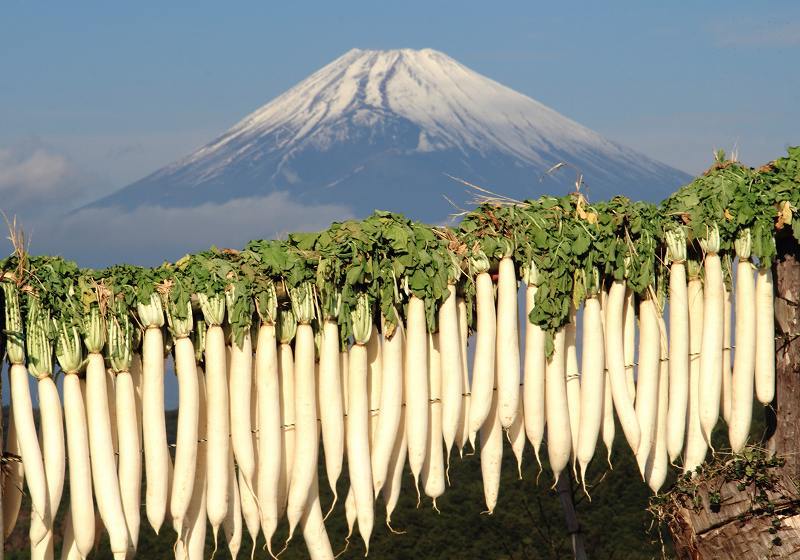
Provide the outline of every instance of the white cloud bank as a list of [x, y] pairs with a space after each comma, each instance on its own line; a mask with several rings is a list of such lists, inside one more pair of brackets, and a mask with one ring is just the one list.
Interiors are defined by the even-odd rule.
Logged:
[[85, 209], [58, 220], [37, 224], [29, 232], [31, 253], [59, 254], [87, 266], [103, 266], [120, 262], [151, 265], [167, 260], [174, 260], [186, 253], [207, 249], [211, 246], [241, 248], [251, 239], [284, 237], [290, 232], [319, 230], [328, 226], [331, 222], [352, 217], [351, 209], [342, 205], [308, 205], [292, 200], [288, 192], [276, 192], [264, 197], [239, 199], [220, 204], [208, 204], [187, 208], [141, 207], [129, 212], [119, 208]]

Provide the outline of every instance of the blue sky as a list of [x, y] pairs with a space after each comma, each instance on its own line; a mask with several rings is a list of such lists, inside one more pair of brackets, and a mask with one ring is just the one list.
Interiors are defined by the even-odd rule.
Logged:
[[[713, 147], [737, 148], [744, 162], [758, 164], [781, 154], [787, 144], [800, 142], [800, 76], [792, 69], [800, 54], [800, 4], [793, 2], [506, 2], [489, 6], [488, 2], [364, 2], [314, 3], [218, 2], [120, 3], [94, 2], [44, 4], [12, 0], [0, 8], [0, 150], [40, 150], [54, 157], [48, 161], [94, 192], [106, 192], [122, 186], [189, 152], [349, 48], [431, 47], [446, 52], [464, 64], [538, 100], [598, 132], [694, 174], [706, 167]], [[0, 188], [3, 180], [3, 159], [0, 151]]]

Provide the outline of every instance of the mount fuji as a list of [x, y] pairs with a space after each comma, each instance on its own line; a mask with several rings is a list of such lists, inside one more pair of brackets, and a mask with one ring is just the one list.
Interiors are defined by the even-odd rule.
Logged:
[[518, 200], [571, 190], [575, 180], [574, 171], [545, 175], [550, 166], [565, 161], [583, 174], [592, 201], [621, 194], [657, 202], [690, 179], [688, 175], [604, 137], [532, 99], [475, 72], [442, 53], [431, 49], [377, 51], [352, 49], [251, 114], [216, 139], [187, 156], [90, 205], [131, 210], [141, 206], [181, 208], [284, 193], [300, 204], [334, 204], [348, 206], [356, 216], [363, 216], [378, 208], [401, 212], [418, 219], [441, 222], [454, 209], [444, 196], [463, 206], [466, 187], [447, 176], [457, 177]]

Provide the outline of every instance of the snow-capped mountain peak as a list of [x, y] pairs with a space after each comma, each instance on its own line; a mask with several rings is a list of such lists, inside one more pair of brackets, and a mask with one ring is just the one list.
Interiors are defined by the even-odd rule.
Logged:
[[[311, 200], [330, 198], [358, 206], [366, 202], [394, 210], [413, 212], [408, 203], [393, 208], [391, 189], [399, 183], [446, 190], [453, 187], [442, 174], [449, 173], [489, 184], [511, 194], [525, 183], [526, 196], [536, 178], [553, 163], [566, 159], [582, 169], [588, 184], [605, 196], [605, 186], [624, 192], [627, 183], [654, 189], [654, 199], [685, 181], [685, 175], [607, 139], [538, 102], [473, 71], [443, 53], [431, 49], [369, 50], [352, 49], [237, 123], [223, 135], [188, 156], [98, 203], [128, 206], [146, 203], [170, 206], [192, 204], [208, 199], [216, 201], [284, 189]], [[187, 188], [193, 191], [192, 201], [180, 201]]]

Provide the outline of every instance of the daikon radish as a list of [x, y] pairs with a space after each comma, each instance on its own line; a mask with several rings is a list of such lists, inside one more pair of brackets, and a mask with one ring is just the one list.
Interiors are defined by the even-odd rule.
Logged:
[[699, 277], [700, 264], [693, 260], [687, 260], [687, 267], [688, 280], [687, 289], [687, 297], [689, 308], [689, 392], [686, 423], [687, 427], [686, 444], [684, 455], [683, 473], [692, 472], [704, 461], [708, 447], [700, 425], [699, 407], [700, 353], [704, 320], [703, 291], [702, 281]]
[[139, 320], [145, 328], [142, 350], [142, 436], [144, 452], [146, 483], [145, 499], [146, 505], [146, 515], [149, 523], [158, 535], [166, 513], [168, 502], [168, 481], [165, 475], [168, 469], [169, 454], [167, 446], [164, 399], [164, 343], [162, 329], [164, 322], [164, 315], [160, 296], [154, 292], [146, 303], [137, 303]]
[[5, 330], [7, 345], [6, 353], [10, 364], [9, 375], [15, 427], [26, 480], [32, 504], [32, 516], [37, 516], [43, 523], [38, 534], [30, 536], [33, 544], [38, 543], [46, 535], [46, 526], [50, 518], [46, 478], [42, 454], [35, 427], [27, 370], [24, 364], [25, 360], [24, 338], [18, 291], [17, 286], [7, 281], [1, 282], [5, 297]]
[[[206, 461], [207, 453], [206, 432], [207, 428], [205, 375], [201, 364], [197, 364], [196, 368], [198, 383], [198, 435], [197, 462], [191, 500], [186, 514], [187, 534], [184, 539], [186, 552], [189, 560], [203, 560], [205, 551], [206, 529]], [[195, 338], [195, 355], [197, 360], [202, 360], [205, 334], [199, 335], [196, 331]], [[204, 329], [205, 323], [198, 320], [196, 330]]]
[[686, 271], [686, 246], [685, 235], [682, 229], [668, 230], [665, 235], [668, 248], [668, 257], [670, 261], [669, 296], [669, 387], [667, 426], [667, 446], [669, 459], [672, 463], [679, 457], [683, 447], [686, 428], [686, 419], [689, 390], [689, 334]]
[[497, 296], [496, 364], [497, 369], [498, 413], [501, 424], [505, 430], [510, 427], [516, 416], [518, 407], [520, 376], [520, 367], [518, 325], [517, 281], [514, 261], [508, 255], [500, 259], [498, 275]]
[[348, 390], [347, 443], [347, 452], [349, 475], [357, 512], [358, 527], [368, 554], [370, 537], [373, 527], [374, 511], [369, 442], [369, 398], [367, 385], [368, 363], [367, 343], [373, 330], [371, 308], [366, 294], [360, 294], [356, 307], [352, 312], [352, 321], [355, 344], [350, 351]]
[[[409, 299], [407, 311], [406, 354], [405, 360], [404, 393], [406, 397], [406, 425], [409, 463], [414, 479], [419, 499], [419, 477], [426, 457], [429, 419], [428, 362], [427, 352], [428, 348], [424, 301], [413, 295]], [[352, 370], [352, 354], [350, 366]], [[350, 440], [348, 436], [348, 449]]]
[[278, 334], [280, 343], [278, 347], [278, 357], [280, 388], [280, 407], [282, 435], [281, 471], [278, 488], [278, 499], [277, 504], [278, 518], [282, 517], [286, 509], [295, 453], [295, 407], [294, 380], [294, 358], [290, 342], [295, 336], [297, 328], [296, 321], [291, 311], [281, 309], [279, 313]]
[[186, 301], [185, 305], [177, 304], [168, 295], [167, 316], [170, 331], [173, 337], [175, 370], [178, 380], [179, 403], [173, 480], [171, 487], [170, 512], [179, 541], [186, 542], [184, 531], [184, 521], [192, 498], [197, 460], [199, 412], [199, 389], [196, 365], [195, 346], [189, 337], [194, 325], [190, 301]]
[[206, 475], [206, 506], [208, 519], [211, 524], [215, 552], [217, 547], [218, 528], [228, 517], [228, 510], [233, 507], [233, 498], [230, 494], [230, 480], [235, 481], [235, 475], [230, 473], [229, 458], [230, 443], [228, 386], [225, 341], [225, 336], [221, 326], [225, 316], [225, 299], [219, 295], [209, 296], [203, 293], [197, 293], [203, 315], [208, 327], [205, 336], [205, 369], [207, 394], [206, 407], [207, 420]]
[[463, 391], [462, 381], [463, 374], [461, 362], [461, 343], [458, 319], [458, 313], [455, 284], [448, 284], [448, 297], [440, 306], [438, 317], [439, 334], [438, 338], [441, 355], [441, 382], [440, 386], [441, 394], [441, 430], [445, 445], [446, 466], [449, 473], [451, 450], [455, 442], [460, 423]]
[[722, 373], [723, 322], [724, 318], [723, 299], [724, 288], [720, 258], [718, 254], [719, 246], [719, 233], [716, 226], [710, 228], [707, 238], [700, 241], [706, 254], [704, 261], [704, 316], [700, 358], [699, 397], [699, 413], [702, 433], [707, 443], [711, 446], [711, 433], [719, 418], [721, 397]]
[[258, 504], [255, 496], [251, 488], [247, 486], [242, 471], [238, 471], [238, 485], [240, 496], [242, 517], [244, 521], [244, 524], [251, 539], [252, 543], [250, 558], [253, 559], [255, 555], [256, 545], [256, 541], [258, 537], [260, 525], [260, 520]]
[[242, 519], [241, 502], [238, 482], [237, 481], [237, 472], [235, 468], [232, 447], [229, 447], [228, 454], [228, 479], [227, 484], [230, 501], [228, 510], [225, 518], [223, 522], [223, 527], [229, 550], [232, 558], [236, 558], [241, 547], [242, 535]]
[[729, 424], [729, 439], [732, 451], [738, 453], [743, 449], [747, 442], [751, 424], [755, 368], [756, 338], [756, 317], [755, 286], [753, 266], [750, 260], [751, 244], [750, 230], [745, 230], [738, 238], [735, 245], [738, 258], [735, 295], [735, 343], [736, 349], [733, 366], [731, 404], [731, 418]]
[[732, 399], [732, 388], [731, 351], [731, 324], [732, 306], [731, 293], [726, 283], [723, 281], [723, 337], [722, 360], [722, 378], [721, 401], [720, 405], [722, 412], [723, 418], [728, 425], [730, 422], [730, 418]]
[[634, 380], [635, 338], [635, 327], [636, 323], [635, 306], [635, 299], [633, 289], [627, 288], [625, 296], [623, 327], [624, 331], [624, 351], [625, 377], [629, 398], [632, 404], [635, 404], [636, 394], [636, 385]]
[[611, 387], [614, 406], [628, 444], [635, 455], [640, 442], [641, 435], [632, 400], [629, 393], [626, 378], [624, 358], [623, 313], [625, 297], [625, 283], [621, 280], [615, 280], [612, 284], [609, 292], [606, 316], [605, 356]]
[[382, 355], [382, 346], [381, 342], [382, 336], [378, 328], [373, 326], [372, 333], [367, 343], [368, 363], [368, 375], [367, 380], [369, 415], [369, 438], [371, 449], [373, 444], [375, 432], [380, 414], [380, 401], [382, 389], [382, 380], [383, 376], [382, 365], [383, 360]]
[[571, 439], [571, 458], [573, 473], [577, 479], [576, 467], [578, 436], [581, 411], [580, 392], [580, 374], [578, 366], [577, 351], [577, 321], [575, 307], [570, 308], [570, 321], [565, 327], [566, 361], [566, 390], [569, 415]]
[[325, 527], [319, 499], [318, 479], [314, 478], [308, 498], [308, 503], [304, 508], [304, 514], [300, 524], [309, 554], [310, 560], [332, 560], [334, 557], [331, 545]]
[[56, 348], [56, 356], [62, 370], [65, 374], [63, 382], [63, 392], [67, 448], [69, 461], [70, 515], [74, 545], [81, 557], [87, 557], [94, 545], [95, 537], [95, 521], [86, 409], [80, 380], [78, 375], [83, 361], [83, 346], [77, 326], [68, 318], [63, 316], [59, 321]]
[[262, 306], [257, 308], [262, 322], [259, 328], [255, 359], [255, 375], [257, 388], [259, 445], [258, 480], [257, 484], [261, 523], [269, 555], [273, 555], [271, 542], [278, 523], [278, 506], [279, 486], [282, 470], [282, 460], [283, 450], [282, 437], [281, 408], [278, 404], [281, 398], [275, 321], [277, 317], [277, 298], [274, 291], [274, 286], [269, 285], [267, 296]]
[[64, 521], [64, 532], [62, 544], [61, 560], [80, 560], [85, 557], [79, 551], [74, 537], [71, 511], [68, 509]]
[[292, 304], [298, 323], [295, 342], [294, 387], [295, 439], [295, 456], [291, 473], [291, 482], [288, 496], [287, 515], [289, 523], [289, 533], [287, 541], [291, 539], [295, 528], [302, 516], [314, 481], [317, 477], [319, 434], [317, 419], [314, 334], [310, 323], [314, 317], [313, 292], [307, 283], [304, 287], [292, 290]]
[[492, 515], [498, 501], [503, 450], [503, 432], [497, 412], [497, 391], [493, 391], [490, 410], [485, 422], [480, 431], [480, 462], [485, 502], [487, 508], [486, 513]]
[[252, 433], [252, 425], [250, 419], [251, 404], [254, 397], [251, 393], [253, 352], [252, 343], [248, 326], [234, 341], [231, 347], [230, 381], [229, 379], [231, 444], [234, 452], [234, 457], [246, 486], [252, 490], [254, 483], [256, 467]]
[[123, 510], [131, 541], [132, 548], [137, 549], [140, 525], [141, 489], [141, 466], [142, 452], [137, 418], [135, 390], [131, 376], [128, 371], [120, 371], [116, 374], [115, 397], [119, 451], [118, 472]]
[[398, 433], [399, 437], [396, 438], [389, 465], [387, 480], [381, 489], [386, 506], [386, 524], [391, 532], [396, 533], [391, 524], [391, 517], [399, 499], [405, 461], [407, 454], [407, 440], [405, 427], [406, 421], [406, 408], [404, 403], [401, 409], [401, 414], [398, 426]]
[[[477, 321], [475, 354], [473, 360], [473, 374], [471, 388], [471, 402], [469, 414], [469, 438], [473, 448], [475, 448], [475, 437], [477, 432], [483, 425], [491, 406], [496, 364], [495, 360], [496, 342], [496, 316], [493, 284], [490, 276], [487, 271], [489, 267], [488, 259], [484, 257], [480, 259], [473, 259], [473, 265], [478, 271], [476, 278], [476, 303]], [[407, 421], [410, 426], [414, 421], [408, 417]], [[413, 408], [407, 412], [413, 417]]]
[[[21, 460], [7, 462], [5, 473], [2, 479], [3, 536], [6, 540], [14, 529], [19, 513], [22, 499], [24, 479], [24, 473]], [[5, 449], [6, 453], [21, 456], [21, 451], [16, 432], [12, 402], [9, 414], [9, 423], [6, 429], [6, 442]]]
[[523, 404], [523, 387], [519, 388], [520, 394], [519, 405], [520, 409], [514, 422], [507, 431], [506, 435], [511, 445], [512, 451], [515, 457], [517, 465], [519, 479], [522, 480], [522, 471], [523, 453], [525, 445], [526, 436], [524, 428], [524, 412], [522, 408]]
[[[607, 360], [603, 365], [604, 369], [603, 376], [604, 391], [603, 404], [602, 438], [607, 451], [607, 461], [609, 468], [613, 468], [611, 459], [615, 434], [615, 422], [613, 406], [613, 402], [609, 372], [606, 366]], [[600, 293], [601, 315], [603, 325], [604, 341], [607, 327], [606, 324], [606, 311], [608, 307], [608, 292], [604, 287]], [[605, 343], [604, 345], [604, 360], [605, 358]]]
[[649, 295], [645, 295], [640, 302], [639, 364], [637, 374], [636, 416], [639, 422], [641, 437], [640, 443], [636, 453], [637, 460], [641, 474], [645, 477], [645, 468], [651, 448], [655, 444], [658, 413], [658, 397], [660, 362], [660, 334], [658, 320], [657, 302]]
[[[651, 447], [650, 453], [645, 468], [645, 478], [652, 491], [657, 494], [666, 479], [668, 467], [668, 456], [666, 444], [666, 435], [669, 387], [669, 372], [667, 362], [662, 360], [659, 366], [659, 376], [657, 414], [655, 442]], [[664, 357], [668, 352], [665, 333], [666, 327], [659, 316], [659, 327], [662, 332], [661, 336], [660, 353]]]
[[[533, 448], [536, 459], [541, 471], [541, 462], [539, 452], [544, 434], [545, 420], [545, 408], [544, 401], [546, 361], [545, 352], [546, 335], [539, 325], [533, 324], [528, 318], [525, 322], [525, 346], [524, 369], [523, 406], [526, 434]], [[526, 318], [530, 317], [535, 305], [535, 296], [538, 289], [539, 279], [538, 269], [532, 262], [523, 273], [527, 285], [526, 292]]]
[[329, 512], [334, 507], [338, 499], [336, 484], [341, 473], [344, 453], [344, 418], [339, 349], [340, 344], [338, 324], [334, 318], [328, 318], [323, 322], [322, 339], [319, 367], [319, 387], [320, 395], [325, 397], [318, 400], [321, 414], [321, 427], [327, 478], [333, 497]]
[[468, 362], [468, 344], [469, 328], [467, 314], [466, 303], [463, 298], [458, 297], [456, 301], [457, 305], [459, 332], [460, 352], [462, 376], [462, 403], [460, 413], [459, 427], [456, 436], [456, 440], [460, 456], [463, 457], [463, 450], [467, 443], [469, 432], [469, 410], [471, 403], [470, 380]]
[[[34, 556], [52, 557], [53, 535], [53, 519], [60, 503], [64, 483], [65, 467], [65, 450], [63, 421], [61, 404], [53, 377], [53, 347], [50, 335], [52, 320], [49, 309], [42, 305], [37, 296], [30, 294], [28, 300], [26, 331], [26, 342], [29, 373], [38, 380], [37, 384], [39, 401], [41, 447], [45, 474], [48, 504], [47, 509], [48, 515], [43, 518], [32, 516], [30, 532], [32, 536]], [[40, 543], [35, 541], [39, 534], [39, 528], [34, 526], [43, 522], [46, 536]]]
[[374, 437], [371, 461], [373, 484], [373, 489], [376, 497], [387, 482], [387, 476], [392, 477], [389, 467], [396, 441], [402, 437], [398, 433], [403, 399], [403, 356], [404, 334], [402, 323], [398, 323], [390, 335], [387, 326], [384, 322], [382, 347], [383, 369], [381, 388], [380, 411]]
[[584, 490], [586, 490], [586, 470], [593, 457], [603, 418], [604, 378], [604, 367], [605, 363], [602, 312], [596, 289], [600, 286], [594, 286], [594, 291], [590, 291], [584, 304], [582, 339], [582, 359], [581, 398], [577, 454]]
[[773, 282], [771, 269], [761, 265], [757, 271], [755, 290], [755, 314], [756, 328], [755, 361], [755, 390], [757, 399], [765, 406], [770, 405], [775, 397], [775, 331]]
[[428, 337], [428, 390], [430, 398], [429, 405], [429, 419], [428, 428], [427, 451], [422, 470], [422, 481], [425, 494], [433, 499], [433, 508], [438, 511], [436, 499], [443, 494], [445, 489], [445, 470], [442, 452], [442, 411], [441, 396], [442, 392], [441, 355], [439, 340], [439, 333], [430, 333]]
[[[103, 344], [105, 338], [104, 334], [92, 333], [86, 337], [89, 352], [86, 373], [86, 400], [91, 464], [94, 487], [98, 510], [108, 533], [112, 552], [115, 558], [125, 558], [129, 552], [130, 542], [121, 500], [119, 483], [112, 444], [106, 385], [106, 374], [103, 357], [99, 352]], [[95, 331], [94, 325], [100, 326], [99, 310], [93, 307], [89, 321], [94, 326], [86, 331]]]
[[571, 449], [571, 432], [567, 400], [566, 381], [566, 351], [565, 328], [561, 328], [555, 333], [553, 342], [554, 350], [546, 365], [545, 380], [545, 405], [547, 429], [547, 446], [549, 462], [554, 476], [554, 488], [562, 471], [568, 465]]

